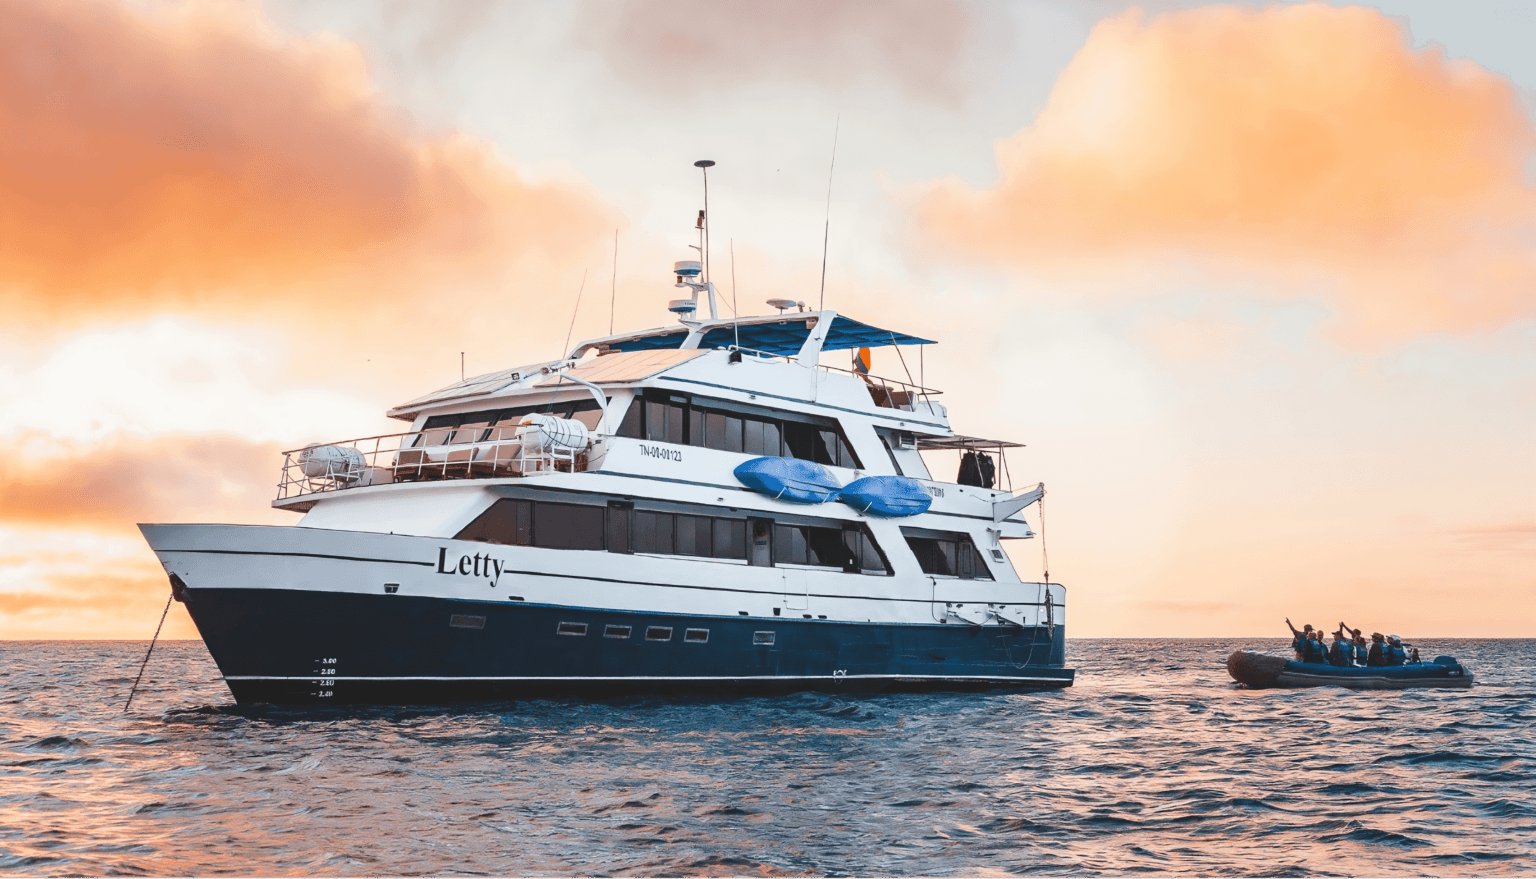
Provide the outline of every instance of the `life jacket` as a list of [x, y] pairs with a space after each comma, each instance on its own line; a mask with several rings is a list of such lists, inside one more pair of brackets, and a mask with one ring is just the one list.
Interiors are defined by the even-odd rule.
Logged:
[[1388, 665], [1404, 665], [1406, 661], [1406, 651], [1402, 645], [1398, 644], [1389, 645], [1388, 656]]
[[1379, 667], [1388, 664], [1387, 659], [1387, 645], [1383, 642], [1378, 642], [1372, 641], [1369, 647], [1368, 658], [1367, 664], [1372, 667]]
[[1346, 642], [1339, 640], [1335, 640], [1331, 645], [1329, 649], [1329, 659], [1332, 664], [1338, 666], [1348, 666], [1352, 664], [1351, 658], [1352, 652]]
[[1306, 646], [1310, 639], [1306, 637], [1305, 633], [1298, 633], [1293, 638], [1293, 649], [1298, 659], [1305, 661], [1307, 653], [1307, 648]]
[[1326, 646], [1320, 641], [1308, 639], [1306, 657], [1305, 661], [1317, 663], [1328, 663]]
[[1366, 666], [1369, 660], [1369, 644], [1362, 642], [1353, 644], [1354, 660], [1357, 665]]

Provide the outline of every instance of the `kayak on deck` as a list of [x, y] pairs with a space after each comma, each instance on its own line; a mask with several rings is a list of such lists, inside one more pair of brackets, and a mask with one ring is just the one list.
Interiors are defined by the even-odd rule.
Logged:
[[1321, 686], [1338, 686], [1356, 689], [1401, 689], [1427, 687], [1440, 688], [1467, 688], [1473, 684], [1473, 674], [1452, 657], [1439, 655], [1433, 661], [1381, 667], [1336, 666], [1320, 663], [1303, 662], [1246, 650], [1239, 650], [1231, 654], [1227, 662], [1228, 671], [1234, 680], [1250, 688], [1291, 688]]

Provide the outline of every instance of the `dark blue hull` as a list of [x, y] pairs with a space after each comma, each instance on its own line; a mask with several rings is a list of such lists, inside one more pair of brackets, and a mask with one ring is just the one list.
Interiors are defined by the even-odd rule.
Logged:
[[857, 623], [785, 617], [719, 617], [419, 597], [268, 589], [190, 589], [181, 590], [189, 611], [238, 703], [432, 703], [540, 696], [586, 696], [692, 692], [738, 694], [809, 690], [862, 691], [1065, 687], [1073, 683], [1074, 671], [1064, 668], [1064, 628], [996, 625]]

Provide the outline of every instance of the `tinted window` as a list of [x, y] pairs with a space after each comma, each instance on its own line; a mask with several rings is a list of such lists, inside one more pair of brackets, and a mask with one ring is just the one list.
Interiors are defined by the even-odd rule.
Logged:
[[742, 560], [746, 558], [746, 524], [743, 520], [713, 519], [713, 542], [714, 556], [718, 558]]
[[944, 542], [937, 539], [907, 536], [907, 541], [915, 556], [923, 572], [931, 574], [954, 575], [954, 571], [940, 545]]
[[676, 554], [708, 557], [713, 555], [712, 544], [713, 523], [709, 517], [685, 515], [676, 515], [674, 521]]
[[628, 553], [632, 551], [631, 546], [630, 535], [632, 520], [632, 506], [624, 503], [610, 503], [608, 507], [607, 524], [607, 537], [606, 544], [609, 552]]
[[510, 545], [529, 545], [531, 518], [529, 501], [508, 499], [503, 499], [496, 502], [456, 535], [457, 539]]
[[618, 428], [617, 434], [622, 437], [635, 438], [643, 438], [644, 400], [637, 395], [631, 402]]
[[810, 564], [857, 572], [857, 558], [850, 550], [844, 539], [844, 532], [841, 528], [807, 527], [805, 530], [809, 553]]
[[604, 549], [605, 519], [605, 507], [542, 502], [535, 505], [533, 535], [534, 545], [547, 548], [564, 549], [599, 550]]
[[924, 573], [959, 577], [967, 579], [993, 579], [989, 569], [969, 535], [957, 534], [940, 537], [916, 536], [910, 534], [905, 537]]
[[672, 514], [650, 511], [636, 510], [634, 514], [634, 526], [632, 536], [632, 544], [634, 552], [669, 554], [674, 553], [673, 530], [673, 518]]
[[803, 530], [797, 526], [778, 524], [774, 525], [773, 545], [773, 559], [776, 564], [808, 564], [808, 549]]

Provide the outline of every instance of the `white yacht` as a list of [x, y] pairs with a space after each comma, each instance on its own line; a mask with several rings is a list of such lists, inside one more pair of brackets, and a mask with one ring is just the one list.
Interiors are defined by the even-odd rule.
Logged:
[[[287, 453], [273, 505], [303, 516], [291, 525], [145, 524], [142, 529], [238, 703], [435, 702], [526, 696], [710, 690], [720, 692], [1065, 687], [1074, 680], [1064, 661], [1065, 592], [1060, 584], [1021, 579], [1002, 546], [1035, 537], [1023, 514], [1045, 490], [1010, 491], [1002, 456], [1017, 444], [956, 434], [937, 393], [911, 380], [869, 375], [870, 349], [932, 342], [783, 299], [765, 316], [722, 318], [700, 263], [675, 264], [676, 285], [692, 293], [670, 303], [676, 324], [581, 342], [565, 358], [477, 376], [395, 407], [387, 414], [410, 424], [402, 433], [311, 446]], [[924, 452], [960, 462], [953, 479], [931, 474]], [[839, 351], [853, 352], [851, 370], [822, 362]]]

